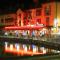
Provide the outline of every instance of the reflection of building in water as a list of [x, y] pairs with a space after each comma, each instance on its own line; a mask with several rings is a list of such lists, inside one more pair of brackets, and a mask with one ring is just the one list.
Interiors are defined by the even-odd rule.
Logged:
[[41, 54], [54, 53], [60, 53], [60, 51], [52, 49], [47, 48], [40, 46], [35, 45], [31, 44], [33, 45], [25, 44], [15, 43], [11, 43], [5, 42], [5, 53], [10, 53], [15, 54], [16, 53], [18, 55], [34, 55]]
[[38, 52], [38, 47], [34, 45], [32, 45], [33, 51], [33, 53]]
[[8, 53], [6, 52], [13, 53], [17, 53], [18, 55], [18, 53], [22, 54], [23, 52], [23, 56], [25, 54], [29, 55], [42, 54], [46, 54], [46, 50], [45, 50], [41, 48], [40, 50], [40, 46], [38, 49], [38, 46], [34, 45], [24, 44], [18, 44], [20, 43], [12, 44], [13, 43], [9, 44], [8, 42], [5, 42], [5, 52]]

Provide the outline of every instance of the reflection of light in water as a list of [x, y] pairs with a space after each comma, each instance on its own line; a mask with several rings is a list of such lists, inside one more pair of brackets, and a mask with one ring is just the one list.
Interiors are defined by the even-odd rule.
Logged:
[[15, 44], [15, 46], [17, 50], [18, 51], [19, 51], [19, 47], [20, 49], [19, 44]]
[[30, 51], [30, 47], [29, 45], [29, 49]]
[[[41, 50], [43, 50], [43, 53], [40, 53], [38, 52], [38, 47], [36, 45], [32, 45], [32, 47], [31, 47], [31, 45], [28, 45], [28, 46], [24, 44], [21, 45], [22, 48], [20, 48], [20, 44], [17, 43], [16, 44], [11, 44], [9, 45], [9, 43], [5, 42], [5, 52], [14, 53], [15, 54], [16, 53], [17, 55], [24, 55], [24, 54], [27, 54], [28, 55], [44, 54], [46, 51], [43, 50], [44, 48], [41, 48]], [[31, 49], [32, 48], [32, 50], [29, 51], [29, 49]], [[22, 48], [24, 48], [22, 49]], [[9, 45], [9, 46], [8, 45]], [[13, 46], [14, 45], [14, 46]]]
[[23, 44], [23, 50], [25, 48], [25, 44]]
[[13, 50], [13, 44], [10, 44], [10, 50]]
[[37, 50], [37, 47], [34, 45], [32, 45], [33, 51], [34, 52], [38, 51]]
[[40, 50], [44, 53], [46, 53], [46, 49], [43, 47], [41, 47]]
[[23, 45], [23, 48], [26, 53], [27, 51], [27, 47], [24, 43]]
[[5, 48], [6, 50], [8, 46], [8, 42], [5, 42]]

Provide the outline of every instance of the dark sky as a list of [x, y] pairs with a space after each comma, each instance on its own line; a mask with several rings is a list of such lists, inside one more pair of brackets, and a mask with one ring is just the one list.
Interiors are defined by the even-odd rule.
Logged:
[[14, 12], [19, 8], [23, 9], [21, 10], [27, 9], [39, 7], [41, 7], [41, 5], [42, 3], [51, 1], [53, 0], [0, 0], [0, 14], [3, 13]]

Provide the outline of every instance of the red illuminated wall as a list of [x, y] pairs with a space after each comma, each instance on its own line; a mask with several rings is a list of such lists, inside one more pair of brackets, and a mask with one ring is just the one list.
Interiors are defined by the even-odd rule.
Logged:
[[[19, 26], [23, 26], [27, 25], [31, 24], [29, 25], [34, 25], [38, 23], [40, 24], [44, 24], [46, 26], [53, 26], [54, 16], [54, 7], [55, 5], [52, 1], [51, 3], [47, 4], [49, 3], [42, 4], [42, 7], [28, 10], [22, 11], [21, 9], [17, 10], [16, 14], [17, 13], [18, 14], [13, 15], [15, 14], [11, 15], [13, 14], [9, 15], [15, 19], [11, 21], [11, 23], [10, 22], [6, 23], [4, 23], [8, 25], [8, 24], [12, 25], [11, 24], [14, 26], [14, 25]], [[50, 13], [49, 11], [50, 15], [46, 15], [45, 12], [46, 6], [48, 8], [49, 5], [50, 7]], [[49, 22], [48, 20], [49, 18]], [[7, 14], [7, 16], [8, 16], [8, 15]]]
[[[25, 19], [23, 23], [25, 25], [32, 24], [30, 25], [37, 24], [37, 22], [40, 24], [44, 24], [46, 26], [53, 26], [54, 16], [54, 3], [52, 2], [48, 4], [46, 3], [41, 5], [43, 6], [41, 8], [37, 8], [28, 10], [27, 9], [26, 12], [23, 12], [27, 15], [24, 15]], [[46, 15], [45, 13], [46, 11], [45, 10], [46, 8], [51, 10], [49, 10], [50, 15]], [[31, 14], [30, 18], [31, 17], [29, 20], [29, 14]], [[27, 12], [28, 11], [30, 11], [30, 13]]]
[[[53, 26], [54, 16], [54, 3], [52, 2], [49, 4], [43, 4], [42, 9], [42, 23], [43, 23], [47, 26]], [[49, 11], [50, 15], [46, 15], [45, 12], [45, 7], [47, 7], [50, 6], [50, 13]], [[48, 20], [49, 17], [49, 22]]]
[[15, 26], [16, 24], [17, 19], [16, 18], [16, 14], [14, 13], [15, 14], [12, 13], [10, 14], [5, 14], [0, 16], [0, 23], [4, 24], [6, 26]]

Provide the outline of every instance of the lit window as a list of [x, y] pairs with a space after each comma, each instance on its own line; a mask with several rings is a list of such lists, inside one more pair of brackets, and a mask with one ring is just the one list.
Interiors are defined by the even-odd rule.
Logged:
[[27, 12], [24, 13], [24, 18], [22, 19], [26, 20], [27, 18]]
[[14, 19], [12, 18], [6, 18], [5, 21], [6, 23], [11, 22], [13, 22]]
[[33, 12], [29, 11], [28, 12], [28, 18], [29, 20], [32, 19], [32, 15], [30, 14]]
[[45, 9], [45, 15], [50, 15], [51, 13], [51, 6], [49, 5], [50, 6], [46, 6]]
[[41, 9], [36, 9], [36, 16], [40, 16], [41, 14]]
[[46, 20], [46, 26], [49, 26], [49, 17], [47, 17]]
[[19, 14], [20, 19], [21, 18], [21, 14]]
[[41, 23], [41, 19], [37, 19], [37, 21], [40, 25]]

